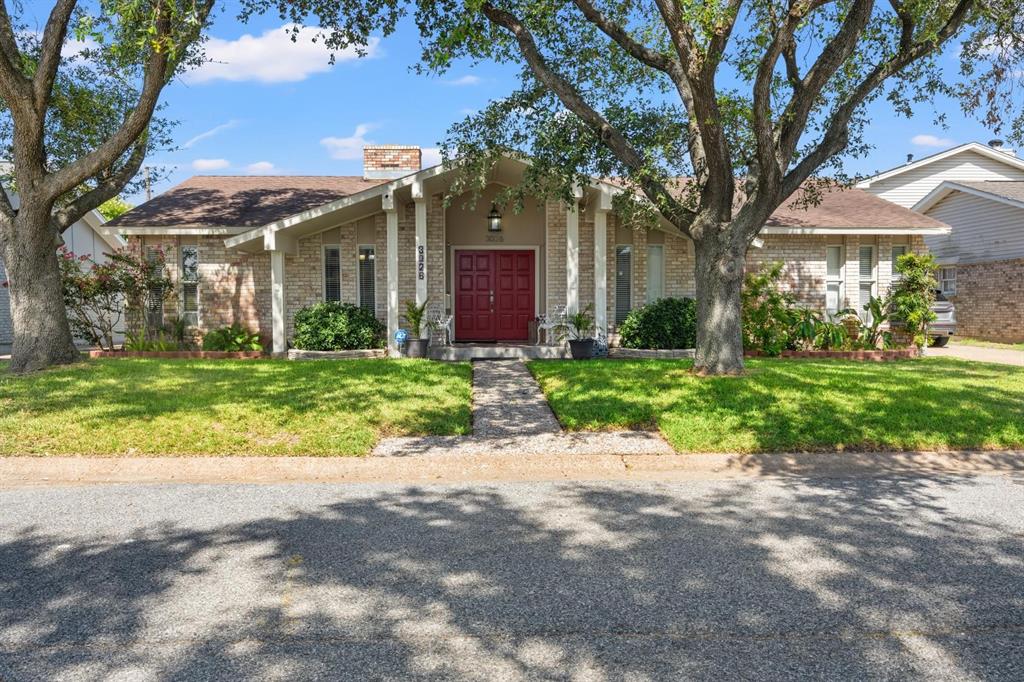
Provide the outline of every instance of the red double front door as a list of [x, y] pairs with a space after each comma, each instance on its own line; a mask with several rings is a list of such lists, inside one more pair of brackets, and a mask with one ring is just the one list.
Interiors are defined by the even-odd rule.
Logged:
[[526, 341], [528, 337], [528, 322], [535, 317], [535, 271], [534, 252], [525, 250], [456, 250], [455, 255], [455, 336], [457, 341]]

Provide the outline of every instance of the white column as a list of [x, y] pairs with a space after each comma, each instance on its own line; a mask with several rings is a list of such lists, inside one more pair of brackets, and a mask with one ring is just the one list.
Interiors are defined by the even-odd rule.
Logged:
[[582, 196], [582, 188], [576, 186], [574, 190], [574, 197], [572, 203], [567, 206], [566, 227], [566, 238], [567, 242], [566, 255], [566, 310], [570, 313], [579, 311], [579, 200]]
[[272, 350], [274, 354], [281, 354], [286, 352], [285, 300], [285, 253], [280, 250], [274, 250], [270, 252], [271, 266], [272, 314]]
[[596, 209], [594, 221], [594, 309], [594, 317], [597, 333], [607, 338], [607, 266], [606, 262], [607, 252], [607, 218], [608, 212], [599, 205]]
[[387, 324], [388, 346], [393, 355], [397, 353], [397, 346], [395, 342], [394, 335], [398, 328], [399, 320], [399, 289], [398, 250], [398, 216], [393, 197], [390, 193], [383, 197], [383, 209], [386, 215], [387, 271]]
[[[428, 297], [427, 276], [427, 205], [423, 190], [422, 182], [414, 182], [412, 188], [412, 194], [415, 204], [415, 247], [416, 269], [416, 304], [421, 306]], [[422, 335], [425, 337], [429, 336], [425, 325], [422, 329]]]

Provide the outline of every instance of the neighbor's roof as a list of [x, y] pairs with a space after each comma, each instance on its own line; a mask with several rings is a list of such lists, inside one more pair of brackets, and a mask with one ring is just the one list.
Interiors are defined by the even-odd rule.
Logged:
[[257, 227], [359, 192], [386, 182], [382, 180], [366, 180], [359, 176], [195, 176], [105, 224], [110, 228], [139, 227]]
[[876, 228], [897, 230], [903, 228], [926, 229], [937, 229], [948, 228], [944, 223], [880, 198], [863, 190], [852, 188], [833, 188], [822, 191], [820, 204], [806, 207], [794, 205], [795, 195], [786, 200], [770, 217], [766, 223], [766, 228], [788, 228], [794, 230], [817, 228], [834, 229], [865, 229]]
[[1011, 153], [977, 142], [969, 142], [884, 171], [857, 183], [857, 187], [865, 188], [870, 186], [874, 183], [922, 167], [949, 157], [958, 155], [967, 152], [977, 153], [999, 162], [1007, 166], [1019, 169], [1024, 169], [1024, 159], [1018, 157]]
[[913, 209], [923, 213], [930, 210], [948, 195], [954, 192], [969, 194], [996, 202], [1010, 205], [1019, 208], [1024, 208], [1024, 181], [1009, 181], [997, 180], [995, 181], [944, 181], [916, 204]]
[[958, 181], [953, 184], [970, 188], [1010, 200], [1020, 202], [1024, 202], [1024, 181], [1000, 181]]

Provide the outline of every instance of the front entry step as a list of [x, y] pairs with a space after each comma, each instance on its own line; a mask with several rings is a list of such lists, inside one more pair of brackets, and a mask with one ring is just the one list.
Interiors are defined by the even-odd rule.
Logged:
[[434, 360], [451, 361], [469, 361], [479, 359], [566, 359], [570, 357], [569, 348], [562, 346], [478, 344], [457, 344], [448, 346], [430, 346], [429, 351], [429, 357]]

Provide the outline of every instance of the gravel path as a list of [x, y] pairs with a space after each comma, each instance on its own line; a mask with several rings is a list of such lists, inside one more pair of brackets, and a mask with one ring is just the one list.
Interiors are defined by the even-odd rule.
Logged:
[[473, 436], [391, 438], [380, 441], [373, 451], [373, 456], [422, 456], [481, 455], [514, 453], [526, 455], [548, 454], [553, 455], [633, 455], [644, 454], [669, 455], [675, 452], [657, 432], [631, 431], [601, 432], [563, 432], [538, 384], [521, 360], [489, 360], [473, 362]]
[[795, 478], [662, 483], [465, 485], [179, 485], [60, 487], [0, 491], [0, 678], [5, 682], [121, 680], [445, 680], [473, 682], [547, 680], [591, 682], [686, 680], [1014, 680], [1024, 679], [1024, 484], [1019, 476], [935, 476]]

